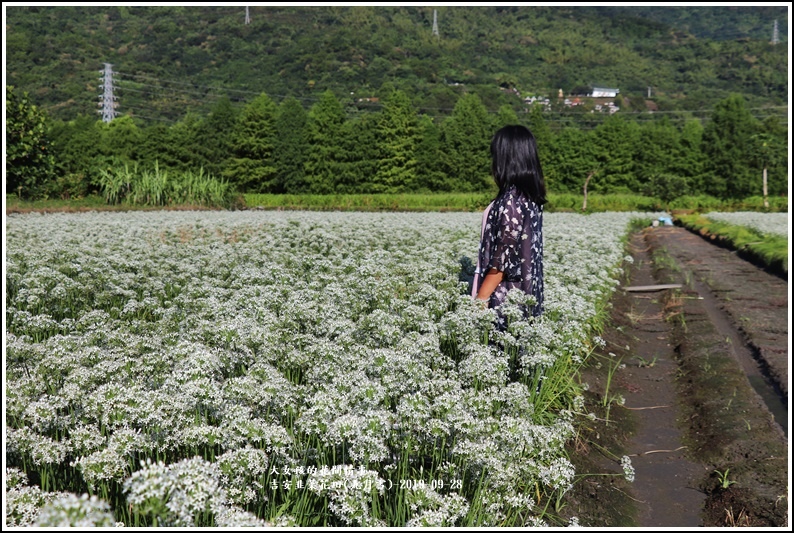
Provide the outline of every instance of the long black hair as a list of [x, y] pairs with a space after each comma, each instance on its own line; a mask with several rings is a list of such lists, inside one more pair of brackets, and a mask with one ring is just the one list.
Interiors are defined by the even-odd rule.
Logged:
[[499, 196], [514, 185], [530, 199], [538, 205], [546, 203], [546, 190], [535, 138], [528, 128], [520, 125], [509, 125], [502, 128], [495, 133], [490, 145], [492, 160], [492, 175], [499, 188]]

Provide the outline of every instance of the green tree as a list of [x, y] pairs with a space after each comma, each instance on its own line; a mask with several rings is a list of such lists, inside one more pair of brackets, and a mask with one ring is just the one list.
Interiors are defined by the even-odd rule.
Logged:
[[378, 171], [379, 155], [379, 148], [377, 138], [380, 117], [379, 113], [363, 113], [352, 119], [346, 120], [342, 126], [340, 139], [342, 156], [341, 169], [334, 184], [334, 191], [341, 194], [362, 193], [371, 193], [376, 192], [375, 187], [376, 183], [374, 177]]
[[232, 138], [232, 155], [222, 175], [241, 192], [273, 192], [277, 189], [276, 178], [276, 169], [273, 159], [276, 134], [275, 121], [276, 105], [267, 94], [263, 93], [246, 105], [239, 116]]
[[208, 160], [208, 152], [202, 143], [202, 139], [206, 136], [205, 130], [206, 125], [203, 119], [196, 113], [187, 113], [180, 121], [169, 127], [169, 142], [167, 146], [160, 148], [168, 153], [167, 159], [177, 168], [184, 171], [188, 170], [197, 171], [203, 168], [205, 171], [209, 171]]
[[679, 134], [676, 128], [665, 118], [660, 121], [649, 122], [640, 127], [637, 139], [637, 146], [635, 150], [634, 165], [634, 171], [641, 187], [650, 182], [652, 177], [662, 174], [673, 173], [681, 150], [679, 139]]
[[142, 143], [142, 134], [132, 118], [128, 116], [123, 116], [114, 119], [107, 123], [101, 123], [102, 141], [101, 150], [103, 155], [115, 159], [122, 164], [131, 164], [139, 161], [139, 157]]
[[141, 134], [142, 139], [137, 159], [138, 163], [144, 168], [154, 168], [155, 164], [161, 169], [169, 169], [179, 171], [199, 171], [203, 164], [197, 157], [195, 153], [195, 138], [199, 122], [197, 116], [190, 114], [185, 120], [177, 122], [169, 126], [161, 122], [142, 129]]
[[432, 118], [426, 115], [421, 115], [418, 120], [419, 136], [419, 141], [416, 148], [417, 174], [416, 192], [447, 192], [455, 189], [456, 182], [447, 174], [443, 170], [440, 158], [442, 150], [440, 129], [434, 122]]
[[53, 123], [50, 131], [53, 143], [54, 155], [60, 174], [79, 181], [82, 185], [71, 192], [70, 196], [79, 196], [98, 191], [100, 162], [105, 159], [101, 152], [103, 143], [103, 123], [94, 116], [81, 115], [76, 118], [67, 122], [57, 121]]
[[[778, 193], [777, 180], [770, 179], [769, 173], [770, 168], [776, 168], [779, 164], [781, 160], [785, 158], [785, 145], [778, 140], [774, 134], [764, 131], [753, 135], [750, 140], [753, 149], [751, 153], [751, 162], [756, 170], [757, 176], [755, 181], [756, 187], [756, 191], [750, 194], [755, 196], [760, 195], [764, 196], [765, 207], [769, 207], [767, 197], [772, 190], [772, 194]], [[770, 188], [770, 182], [775, 184]]]
[[634, 172], [634, 165], [639, 127], [636, 123], [627, 121], [617, 115], [613, 115], [593, 130], [593, 142], [599, 168], [598, 177], [591, 182], [592, 190], [604, 193], [633, 192], [641, 192], [641, 187]]
[[55, 121], [51, 124], [50, 133], [54, 146], [54, 154], [58, 162], [59, 167], [65, 172], [85, 172], [88, 168], [92, 159], [99, 155], [102, 142], [101, 123], [96, 116], [79, 115], [78, 117], [67, 122], [61, 121]]
[[466, 94], [458, 100], [452, 113], [442, 124], [442, 149], [441, 158], [444, 171], [455, 185], [453, 190], [463, 192], [485, 192], [492, 188], [492, 179], [490, 175], [490, 142], [494, 132], [492, 122], [484, 105], [477, 94]]
[[397, 90], [386, 99], [378, 121], [377, 134], [377, 171], [374, 177], [372, 188], [373, 192], [380, 193], [393, 193], [404, 192], [415, 187], [416, 175], [416, 147], [418, 143], [418, 118], [410, 100], [404, 92]]
[[680, 175], [664, 172], [658, 172], [648, 176], [644, 182], [645, 186], [645, 194], [658, 198], [667, 205], [669, 211], [669, 204], [675, 199], [690, 193], [689, 184], [687, 178]]
[[47, 115], [32, 103], [27, 92], [20, 93], [12, 86], [6, 86], [6, 193], [13, 193], [25, 198], [34, 198], [41, 195], [47, 183], [55, 177], [55, 162], [52, 152], [51, 142], [48, 137]]
[[212, 175], [217, 176], [222, 175], [227, 162], [232, 156], [232, 140], [237, 123], [237, 113], [228, 97], [224, 96], [218, 100], [212, 109], [208, 117], [197, 124], [197, 131], [194, 137], [195, 144], [194, 149], [196, 153], [193, 159]]
[[768, 173], [768, 187], [770, 195], [785, 195], [789, 193], [790, 179], [790, 170], [788, 164], [789, 154], [788, 131], [778, 117], [770, 116], [761, 124], [760, 133], [761, 146], [753, 151], [760, 156], [760, 160], [756, 160], [756, 169], [760, 167], [759, 163], [766, 162]]
[[170, 130], [169, 126], [161, 122], [142, 128], [141, 135], [141, 140], [138, 152], [138, 162], [147, 168], [154, 167], [156, 162], [160, 168], [173, 168], [175, 161], [169, 161], [168, 151], [168, 147], [170, 143]]
[[596, 146], [592, 139], [593, 133], [573, 128], [565, 128], [554, 138], [549, 151], [549, 155], [541, 162], [547, 187], [550, 191], [559, 192], [581, 193], [587, 176], [592, 173], [596, 173], [591, 180], [591, 188], [600, 178], [599, 170], [602, 164], [597, 156]]
[[532, 105], [529, 114], [529, 128], [536, 140], [540, 160], [542, 166], [544, 161], [549, 155], [551, 149], [552, 139], [552, 135], [549, 127], [543, 115], [543, 105], [537, 103]]
[[374, 86], [379, 86], [383, 84], [384, 80], [388, 79], [387, 76], [392, 68], [392, 63], [388, 60], [381, 56], [376, 56], [367, 67], [368, 82]]
[[704, 184], [705, 192], [721, 198], [742, 198], [759, 193], [757, 173], [752, 167], [753, 156], [751, 138], [758, 130], [758, 123], [752, 116], [743, 97], [739, 95], [732, 95], [716, 103], [710, 121], [704, 126], [702, 147], [706, 160], [704, 176], [706, 180]]
[[673, 167], [678, 174], [686, 177], [690, 185], [690, 192], [696, 194], [704, 193], [702, 177], [704, 162], [704, 158], [702, 150], [702, 143], [703, 127], [699, 120], [689, 120], [685, 124], [680, 133], [679, 140], [680, 154], [676, 159]]
[[308, 187], [307, 192], [314, 194], [328, 194], [334, 192], [344, 158], [342, 151], [342, 135], [345, 118], [342, 106], [332, 91], [326, 90], [311, 108], [308, 115], [309, 142], [311, 149], [308, 154], [304, 165]]
[[274, 192], [283, 193], [299, 193], [306, 189], [304, 164], [309, 150], [307, 132], [308, 117], [306, 111], [297, 99], [293, 97], [289, 97], [282, 101], [277, 110], [275, 118], [275, 128], [276, 132], [274, 156], [274, 164], [276, 168], [276, 186]]
[[499, 107], [494, 124], [495, 129], [498, 129], [508, 125], [514, 125], [519, 123], [517, 115], [515, 111], [509, 104], [504, 104]]

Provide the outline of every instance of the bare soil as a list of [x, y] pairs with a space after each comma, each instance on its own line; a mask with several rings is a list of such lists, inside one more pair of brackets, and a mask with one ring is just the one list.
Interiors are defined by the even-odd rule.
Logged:
[[[578, 482], [568, 496], [562, 516], [577, 516], [583, 526], [663, 527], [716, 527], [725, 526], [786, 527], [789, 513], [788, 386], [788, 289], [785, 281], [680, 227], [647, 228], [631, 236], [628, 249], [634, 260], [621, 287], [660, 284], [681, 284], [682, 288], [640, 292], [617, 291], [612, 300], [611, 324], [601, 335], [607, 344], [593, 355], [581, 378], [591, 386], [586, 396], [588, 409], [596, 414], [596, 420], [583, 423], [571, 451], [578, 471], [613, 476], [591, 475]], [[636, 472], [632, 484], [621, 477], [620, 456], [629, 455]]]

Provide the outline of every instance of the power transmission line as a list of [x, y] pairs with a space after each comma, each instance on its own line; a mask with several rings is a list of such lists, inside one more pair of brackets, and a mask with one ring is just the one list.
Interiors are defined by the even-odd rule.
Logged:
[[[148, 76], [132, 75], [121, 73], [117, 73], [123, 76], [155, 81], [163, 83], [180, 85], [196, 89], [205, 89], [210, 92], [214, 91], [223, 93], [230, 92], [237, 92], [251, 94], [260, 94], [255, 91], [248, 91], [244, 90], [209, 86], [204, 86], [192, 83], [174, 81], [161, 79]], [[153, 87], [166, 88], [173, 89], [164, 85], [153, 85], [138, 81], [127, 79], [122, 79], [119, 81]]]
[[164, 122], [173, 123], [177, 122], [176, 120], [160, 117], [152, 117], [136, 113], [134, 112], [140, 110], [137, 108], [130, 108], [126, 108], [133, 113], [131, 113], [132, 118], [137, 118], [147, 120], [155, 120]]
[[[137, 82], [133, 82], [140, 86], [153, 88], [174, 93], [180, 93], [213, 98], [221, 98], [227, 96], [223, 94], [216, 94], [199, 92], [173, 88], [141, 83]], [[119, 87], [125, 91], [130, 91], [142, 93], [149, 93], [150, 91], [135, 89], [128, 87]], [[245, 102], [241, 97], [229, 97], [229, 100], [233, 102]], [[119, 80], [123, 82], [127, 80]]]
[[[154, 95], [152, 89], [178, 94], [198, 96], [201, 102], [182, 101], [181, 105], [195, 105], [206, 104], [208, 99], [217, 99], [232, 93], [239, 93], [243, 95], [261, 95], [263, 91], [255, 91], [214, 86], [205, 86], [190, 82], [163, 79], [151, 76], [114, 72], [118, 76], [152, 81], [156, 83], [180, 85], [194, 89], [206, 89], [203, 92], [141, 82], [128, 79], [118, 80], [123, 83], [133, 84], [137, 87], [144, 87], [148, 89], [133, 88], [125, 85], [119, 88], [125, 91]], [[626, 116], [639, 121], [648, 122], [656, 119], [660, 115], [673, 115], [670, 119], [678, 121], [712, 113], [714, 109], [698, 109], [694, 110], [636, 111], [620, 111], [621, 116]], [[547, 121], [560, 121], [573, 122], [574, 118], [581, 122], [584, 118], [581, 114], [573, 115], [569, 114], [564, 111], [550, 111], [543, 111]], [[427, 106], [419, 106], [417, 114], [423, 114], [435, 119], [449, 116], [423, 113], [429, 111], [453, 112], [455, 108], [446, 108]], [[383, 104], [376, 102], [360, 102], [352, 102], [358, 109], [368, 109], [374, 111], [381, 109]], [[776, 109], [787, 109], [788, 105], [747, 108], [752, 111], [768, 111]], [[245, 102], [244, 97], [229, 97], [232, 104], [240, 104]], [[305, 102], [316, 102], [320, 98], [294, 97]], [[603, 120], [602, 113], [594, 114], [591, 122]], [[269, 96], [288, 99], [288, 95], [269, 94]], [[754, 115], [754, 118], [764, 118], [770, 115]], [[555, 115], [563, 118], [553, 118], [548, 115]], [[499, 111], [495, 110], [488, 113], [495, 114]], [[139, 115], [138, 118], [152, 118]], [[675, 115], [686, 115], [681, 118]]]
[[[205, 89], [222, 93], [235, 92], [259, 96], [264, 91], [255, 91], [213, 86], [205, 86], [194, 83], [181, 81], [163, 79], [150, 76], [129, 74], [121, 72], [113, 72], [118, 76], [146, 79], [164, 83], [170, 83], [187, 86], [198, 89]], [[621, 113], [651, 113], [655, 114], [678, 113], [705, 112], [710, 112], [712, 109], [705, 108], [697, 110], [680, 110], [625, 112]], [[144, 86], [164, 89], [191, 94], [203, 95], [205, 93], [199, 93], [188, 91], [183, 91], [176, 89], [122, 79], [118, 81], [133, 83]], [[379, 108], [384, 105], [376, 102], [361, 102], [356, 104], [362, 107], [375, 107]], [[752, 108], [747, 108], [751, 110], [774, 109], [784, 109], [788, 107], [786, 104], [779, 106], [768, 106]], [[431, 109], [443, 111], [452, 111], [454, 108], [445, 108], [425, 106], [421, 106], [421, 109]], [[311, 102], [319, 101], [319, 98], [300, 97], [295, 97], [296, 99]], [[287, 98], [291, 95], [271, 94], [267, 92], [268, 96], [279, 98]], [[218, 97], [211, 94], [207, 96]], [[124, 90], [132, 90], [125, 87]]]
[[[148, 76], [123, 73], [116, 73], [119, 75], [128, 77], [146, 79], [161, 82], [187, 86], [200, 89], [207, 89], [211, 91], [225, 92], [235, 92], [253, 95], [261, 95], [263, 91], [254, 91], [221, 87], [205, 86], [193, 83], [173, 80], [169, 80]], [[320, 99], [316, 98], [294, 97], [299, 100], [310, 101], [316, 101]], [[281, 98], [286, 98], [290, 95], [268, 94], [270, 96]], [[132, 83], [141, 83], [128, 80], [121, 80], [124, 81], [129, 81]]]

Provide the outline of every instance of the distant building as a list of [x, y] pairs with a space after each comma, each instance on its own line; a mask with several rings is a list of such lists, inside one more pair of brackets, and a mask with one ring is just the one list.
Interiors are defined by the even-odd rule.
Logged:
[[619, 111], [619, 107], [614, 105], [615, 104], [611, 102], [604, 104], [596, 104], [593, 111], [602, 112], [608, 111], [610, 115], [615, 113]]
[[620, 89], [614, 88], [593, 87], [592, 91], [590, 96], [596, 98], [613, 98], [617, 96]]
[[551, 103], [549, 97], [537, 96], [533, 95], [531, 96], [527, 96], [523, 99], [525, 106], [524, 111], [528, 112], [533, 105], [541, 105], [544, 111], [551, 111]]

